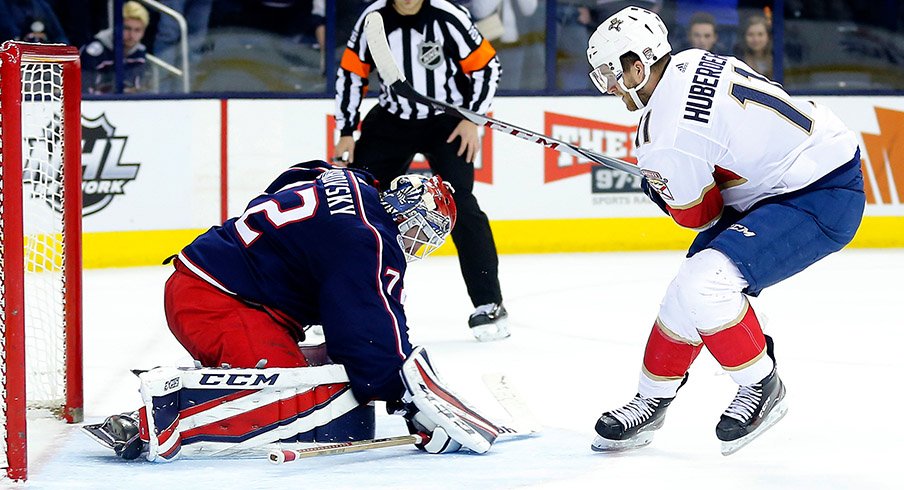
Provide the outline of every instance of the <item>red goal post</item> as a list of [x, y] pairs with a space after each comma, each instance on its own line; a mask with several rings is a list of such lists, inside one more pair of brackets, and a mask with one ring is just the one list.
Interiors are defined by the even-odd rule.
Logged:
[[0, 463], [9, 479], [24, 480], [27, 476], [27, 413], [49, 412], [71, 423], [81, 421], [83, 406], [82, 372], [81, 247], [81, 80], [79, 54], [76, 47], [6, 42], [0, 47], [0, 230], [0, 334], [2, 365], [2, 383]]

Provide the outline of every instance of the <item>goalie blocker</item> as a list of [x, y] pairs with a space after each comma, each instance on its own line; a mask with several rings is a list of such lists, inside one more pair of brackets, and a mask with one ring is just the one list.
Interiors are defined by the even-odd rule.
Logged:
[[[135, 412], [108, 417], [103, 423], [82, 426], [88, 435], [124, 459], [135, 459], [144, 454], [148, 461], [166, 462], [181, 457], [233, 456], [282, 448], [300, 443], [333, 443], [372, 439], [375, 434], [374, 404], [361, 405], [352, 394], [344, 367], [336, 363], [313, 367], [254, 369], [160, 367], [138, 374], [143, 405]], [[453, 452], [461, 448], [484, 454], [503, 429], [488, 420], [448, 389], [435, 373], [423, 348], [417, 348], [405, 362], [401, 373], [406, 389], [400, 402], [388, 403], [392, 413], [404, 416], [412, 433], [424, 435], [417, 447], [431, 453]]]
[[406, 388], [406, 392], [402, 399], [402, 408], [396, 411], [405, 417], [412, 433], [427, 433], [430, 440], [417, 446], [430, 453], [452, 452], [464, 448], [480, 454], [487, 452], [503, 429], [496, 425], [480, 414], [469, 404], [449, 390], [436, 374], [423, 347], [417, 347], [404, 363], [402, 369], [402, 378]]

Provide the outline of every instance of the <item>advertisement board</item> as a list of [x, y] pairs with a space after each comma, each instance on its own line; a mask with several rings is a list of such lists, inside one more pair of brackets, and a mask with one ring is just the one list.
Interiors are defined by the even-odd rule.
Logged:
[[[129, 264], [152, 263], [140, 244], [154, 240], [150, 254], [174, 253], [196, 234], [230, 216], [241, 214], [245, 204], [290, 164], [313, 159], [330, 159], [337, 139], [332, 100], [163, 100], [159, 101], [84, 101], [83, 108], [84, 229], [86, 236], [86, 264], [96, 266], [124, 260]], [[635, 178], [503, 133], [482, 134], [481, 150], [475, 163], [475, 195], [491, 220], [500, 252], [539, 252], [684, 248], [694, 234], [671, 223], [640, 191], [640, 182]], [[868, 203], [865, 222], [853, 246], [904, 246], [904, 97], [813, 97], [814, 102], [828, 105], [859, 137]], [[635, 163], [634, 146], [637, 118], [615, 97], [497, 97], [491, 115], [499, 120], [558, 138], [612, 157]], [[420, 155], [412, 163], [412, 171], [429, 172], [428, 162]], [[112, 253], [125, 245], [137, 249], [133, 259]], [[366, 99], [362, 115], [376, 103], [375, 98]]]

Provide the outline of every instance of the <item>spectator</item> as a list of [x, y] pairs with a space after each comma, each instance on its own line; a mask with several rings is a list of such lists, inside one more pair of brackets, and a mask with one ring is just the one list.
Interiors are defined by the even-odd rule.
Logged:
[[[519, 30], [516, 21], [518, 15], [525, 17], [529, 17], [533, 16], [537, 9], [538, 4], [537, 0], [503, 0], [501, 4], [503, 32], [499, 40], [503, 43], [516, 43], [519, 39]], [[515, 6], [517, 4], [517, 16]]]
[[95, 34], [106, 27], [108, 23], [108, 0], [82, 0], [78, 1], [66, 0], [45, 0], [52, 9], [64, 31], [70, 45], [80, 47], [91, 42]]
[[586, 2], [577, 0], [560, 0], [556, 6], [556, 88], [566, 90], [577, 90], [593, 88], [587, 76], [586, 63], [586, 51], [583, 46], [596, 24], [594, 20], [596, 13]]
[[692, 18], [699, 12], [706, 12], [712, 15], [715, 21], [716, 25], [729, 26], [738, 26], [738, 11], [740, 4], [739, 0], [674, 0], [671, 6], [674, 10], [674, 21], [678, 26], [689, 25]]
[[[141, 42], [149, 21], [149, 13], [139, 2], [129, 0], [123, 6], [123, 41], [125, 72], [124, 89], [128, 94], [145, 90], [144, 82], [147, 50]], [[113, 29], [111, 28], [99, 32], [90, 43], [81, 48], [82, 76], [83, 92], [95, 94], [113, 92], [115, 87], [115, 75], [113, 43]]]
[[459, 3], [468, 9], [472, 16], [475, 25], [483, 37], [488, 41], [494, 41], [500, 38], [504, 32], [504, 28], [501, 17], [502, 5], [502, 0], [467, 0]]
[[320, 52], [320, 71], [323, 73], [325, 69], [325, 44], [326, 40], [325, 19], [325, 0], [313, 0], [311, 10], [311, 14], [308, 24], [313, 26], [316, 42]]
[[[183, 15], [187, 24], [189, 63], [191, 67], [196, 66], [200, 58], [200, 54], [206, 38], [213, 0], [158, 0], [163, 4]], [[156, 37], [153, 44], [155, 55], [167, 63], [181, 69], [181, 64], [176, 66], [177, 62], [181, 63], [181, 57], [176, 53], [181, 53], [180, 47], [181, 33], [178, 22], [170, 15], [162, 14], [158, 23]], [[161, 80], [160, 87], [161, 92], [170, 92], [177, 91], [182, 85], [172, 77], [167, 77]]]
[[735, 55], [760, 74], [771, 79], [773, 75], [773, 60], [771, 30], [771, 25], [764, 16], [754, 15], [747, 18], [740, 33], [740, 45]]
[[538, 63], [542, 64], [545, 56], [542, 39], [532, 34], [540, 34], [545, 31], [544, 15], [537, 15], [538, 7], [538, 0], [471, 0], [458, 2], [470, 12], [474, 25], [485, 39], [493, 44], [500, 62], [505, 68], [505, 76], [501, 78], [499, 89], [541, 89], [545, 82], [545, 75], [542, 70], [535, 69]]
[[[638, 6], [658, 13], [664, 6], [664, 2], [660, 0], [559, 0], [556, 9], [557, 32], [556, 67], [556, 88], [564, 90], [576, 90], [593, 89], [587, 75], [586, 64], [587, 58], [585, 46], [587, 38], [593, 33], [599, 23], [614, 13], [628, 6]], [[505, 73], [508, 74], [508, 66]]]
[[54, 43], [68, 44], [68, 40], [54, 11], [46, 0], [8, 0], [0, 2], [0, 41], [11, 40], [21, 40], [29, 42]]
[[711, 14], [704, 12], [698, 12], [691, 17], [688, 28], [687, 35], [690, 48], [702, 49], [706, 51], [713, 52], [722, 51], [715, 48], [719, 39], [717, 31], [716, 19]]
[[536, 16], [538, 4], [537, 0], [501, 0], [501, 19], [503, 30], [499, 39], [499, 61], [505, 66], [506, 76], [501, 79], [500, 88], [517, 89], [538, 89], [543, 87], [545, 81], [543, 75], [535, 67], [539, 60], [543, 60], [545, 55], [542, 49], [543, 44], [530, 40], [529, 36], [532, 32], [540, 34], [546, 30], [541, 16]]
[[[326, 30], [326, 5], [325, 0], [301, 0], [296, 3], [286, 4], [286, 13], [277, 14], [283, 19], [282, 24], [287, 24], [289, 28], [283, 28], [284, 34], [291, 37], [293, 41], [319, 51], [319, 73], [325, 76]], [[266, 23], [261, 27], [268, 28], [273, 23]]]

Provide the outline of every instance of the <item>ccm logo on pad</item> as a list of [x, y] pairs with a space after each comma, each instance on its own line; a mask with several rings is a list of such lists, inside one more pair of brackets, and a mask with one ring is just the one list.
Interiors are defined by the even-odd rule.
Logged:
[[202, 374], [199, 384], [206, 386], [219, 386], [223, 385], [230, 386], [249, 386], [272, 385], [276, 383], [279, 374], [272, 374], [270, 377], [263, 374], [237, 373], [226, 374], [214, 373]]

